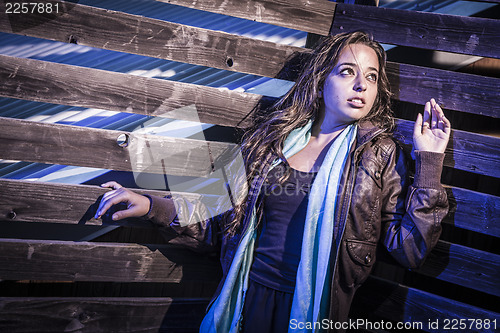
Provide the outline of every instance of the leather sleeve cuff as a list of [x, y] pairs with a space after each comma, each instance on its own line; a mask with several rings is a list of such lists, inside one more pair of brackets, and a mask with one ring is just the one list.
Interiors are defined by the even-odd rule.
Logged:
[[415, 175], [414, 180], [413, 186], [423, 188], [441, 188], [441, 175], [445, 153], [440, 153], [425, 151], [415, 151], [416, 165]]
[[163, 226], [167, 226], [173, 221], [177, 214], [174, 203], [173, 199], [170, 197], [161, 197], [155, 196], [145, 195], [150, 201], [150, 209], [145, 217], [154, 223]]

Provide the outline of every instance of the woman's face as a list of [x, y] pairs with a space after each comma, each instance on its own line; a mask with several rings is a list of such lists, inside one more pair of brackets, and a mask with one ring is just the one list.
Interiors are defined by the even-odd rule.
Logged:
[[379, 64], [377, 55], [373, 49], [363, 44], [349, 44], [340, 54], [337, 63], [326, 79], [323, 88], [324, 114], [327, 121], [333, 125], [338, 125], [351, 123], [362, 118], [368, 114], [372, 107], [376, 98], [378, 90], [378, 86]]

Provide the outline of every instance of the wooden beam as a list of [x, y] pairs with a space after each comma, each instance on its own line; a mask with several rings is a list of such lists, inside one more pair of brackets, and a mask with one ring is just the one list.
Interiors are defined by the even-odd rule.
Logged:
[[[102, 219], [94, 219], [101, 196], [110, 190], [98, 186], [66, 184], [0, 179], [0, 220], [14, 223], [18, 221], [27, 222], [78, 224], [105, 226], [110, 225], [130, 226], [147, 228], [153, 225], [142, 219], [128, 219], [117, 222], [113, 221], [105, 214]], [[172, 193], [171, 192], [142, 189], [132, 189], [135, 193], [154, 195], [162, 197]], [[193, 200], [199, 198], [201, 194], [172, 192], [173, 194]]]
[[244, 5], [238, 0], [192, 1], [186, 0], [156, 0], [158, 1], [225, 15], [237, 17], [249, 20], [271, 24], [302, 31], [323, 35], [327, 35], [331, 25], [336, 3], [328, 1], [314, 0], [310, 1], [292, 0], [285, 1], [281, 0], [251, 0], [245, 1]]
[[[489, 176], [496, 177], [500, 176], [500, 138], [457, 130], [453, 130], [450, 141], [446, 150], [444, 165], [449, 167]], [[411, 145], [414, 122], [405, 120], [397, 119], [397, 130], [404, 144]]]
[[[378, 278], [372, 277], [358, 290], [353, 304], [353, 308], [356, 313], [363, 314], [361, 318], [365, 319], [368, 314], [376, 318], [370, 318], [372, 322], [377, 319], [389, 320], [394, 322], [413, 323], [417, 325], [421, 323], [420, 327], [413, 326], [414, 331], [422, 330], [426, 332], [431, 332], [442, 331], [446, 321], [450, 322], [449, 327], [453, 318], [461, 319], [487, 320], [491, 321], [500, 318], [500, 314], [495, 312], [486, 310], [467, 304], [419, 290], [401, 285], [385, 280]], [[486, 332], [492, 332], [493, 325], [486, 328], [483, 326], [473, 327], [469, 331]], [[430, 323], [438, 322], [437, 328], [430, 326]]]
[[35, 162], [82, 166], [116, 170], [201, 177], [209, 176], [212, 172], [214, 167], [214, 161], [221, 157], [234, 145], [226, 143], [148, 135], [117, 131], [37, 122], [0, 117], [0, 158]]
[[2, 297], [0, 301], [0, 321], [5, 332], [15, 333], [20, 332], [31, 333], [54, 332], [68, 332], [73, 331], [98, 333], [121, 332], [127, 333], [152, 332], [194, 333], [198, 331], [209, 299], [136, 298], [117, 297], [113, 298], [81, 297], [70, 298], [64, 297]]
[[[72, 42], [76, 44], [182, 62], [222, 69], [272, 77], [277, 74], [283, 63], [290, 54], [301, 49], [299, 48], [240, 36], [223, 32], [204, 29], [151, 18], [77, 4], [73, 4], [64, 14], [52, 19], [47, 19], [46, 15], [28, 14], [17, 15], [14, 20], [0, 20], [0, 30], [4, 32], [12, 32], [29, 36], [65, 42]], [[294, 22], [293, 19], [287, 18], [287, 22]]]
[[81, 281], [120, 282], [157, 282], [180, 283], [184, 281], [192, 281], [215, 280], [220, 278], [220, 271], [218, 261], [179, 247], [171, 245], [149, 245], [109, 243], [32, 240], [2, 239], [0, 243], [0, 279], [7, 280]]
[[500, 290], [498, 287], [500, 284], [500, 255], [495, 254], [443, 241], [439, 241], [437, 245], [430, 254], [421, 268], [413, 270], [419, 273], [455, 284], [474, 289], [491, 295], [500, 296]]
[[498, 58], [500, 54], [500, 24], [499, 20], [421, 12], [414, 11], [338, 3], [332, 28], [330, 32], [331, 34], [362, 29], [371, 32], [377, 41], [391, 44], [480, 56]]
[[[96, 201], [100, 193], [104, 193], [104, 189], [93, 186], [34, 183], [24, 181], [6, 180], [1, 180], [0, 201], [1, 220], [24, 221], [98, 224], [102, 223], [92, 219], [88, 221], [83, 217], [88, 209], [87, 205]], [[500, 283], [498, 274], [500, 261], [500, 257], [497, 255], [441, 241], [427, 260], [425, 265], [417, 271], [423, 274], [492, 294], [497, 294], [496, 285]], [[492, 225], [498, 218], [498, 198], [495, 198], [497, 203], [496, 212], [491, 210], [484, 220], [490, 219]], [[131, 223], [121, 221], [117, 224], [145, 227], [152, 226], [144, 221]], [[477, 222], [476, 218], [470, 217], [462, 223], [466, 227], [474, 226]], [[165, 192], [143, 190], [139, 192], [155, 195], [165, 195]], [[485, 229], [481, 231], [497, 237], [494, 230]], [[12, 218], [13, 211], [17, 215]], [[197, 195], [191, 193], [192, 198]], [[12, 196], [15, 191], [18, 195]], [[469, 204], [474, 205], [474, 201]]]
[[[148, 115], [191, 120], [193, 112], [202, 122], [228, 126], [245, 127], [249, 125], [249, 114], [263, 96], [164, 80], [148, 78], [114, 72], [0, 55], [0, 96], [74, 106], [99, 108], [115, 111], [124, 111]], [[388, 63], [388, 73], [395, 98], [403, 101], [422, 104], [433, 96], [448, 109], [495, 117], [500, 117], [500, 108], [495, 101], [500, 92], [500, 79], [394, 63]], [[273, 99], [264, 97], [268, 102]]]
[[472, 191], [455, 187], [445, 187], [447, 192], [448, 200], [450, 206], [449, 211], [443, 222], [454, 226], [460, 228], [490, 235], [496, 237], [500, 237], [500, 197]]
[[418, 66], [388, 62], [387, 67], [387, 74], [389, 78], [394, 99], [423, 105], [432, 97], [436, 98], [442, 107], [447, 109], [488, 116], [493, 117], [500, 117], [500, 107], [491, 103], [490, 97], [500, 95], [500, 79], [470, 74], [461, 73]]
[[227, 90], [182, 83], [74, 66], [60, 64], [36, 60], [18, 58], [0, 55], [0, 96], [43, 102], [127, 112], [178, 119], [198, 121], [220, 125], [245, 127], [249, 125], [248, 120], [251, 111], [261, 98], [260, 95], [236, 92]]
[[[0, 158], [15, 160], [92, 167], [117, 170], [202, 177], [209, 176], [214, 170], [213, 161], [223, 157], [234, 145], [225, 143], [137, 134], [126, 132], [36, 122], [0, 117]], [[500, 174], [500, 138], [454, 130], [448, 147], [445, 162], [446, 166], [481, 174], [496, 177]], [[413, 121], [397, 120], [398, 130], [404, 143], [410, 145], [412, 140]], [[128, 146], [119, 146], [117, 140], [120, 136], [127, 136]]]
[[[118, 222], [113, 222], [108, 219], [100, 220], [93, 219], [98, 198], [108, 190], [96, 186], [80, 185], [73, 185], [17, 180], [0, 179], [0, 220], [5, 221], [43, 222], [58, 223], [96, 225], [116, 225]], [[447, 187], [448, 197], [450, 204], [450, 211], [443, 221], [456, 227], [490, 235], [496, 237], [500, 237], [500, 198], [498, 197], [453, 187]], [[138, 227], [149, 227], [150, 225], [141, 220], [128, 220], [119, 222], [117, 224]], [[170, 193], [164, 191], [142, 190], [133, 190], [139, 193], [162, 196]], [[182, 193], [175, 192], [176, 195], [194, 199], [199, 196], [198, 194]]]

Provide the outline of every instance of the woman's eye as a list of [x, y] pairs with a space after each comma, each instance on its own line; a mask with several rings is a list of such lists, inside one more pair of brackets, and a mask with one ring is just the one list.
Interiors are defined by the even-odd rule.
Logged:
[[352, 75], [354, 74], [354, 70], [351, 68], [343, 68], [345, 69], [341, 69], [340, 74], [343, 75]]
[[369, 74], [367, 77], [367, 79], [373, 82], [376, 82], [377, 80], [377, 75], [375, 74]]

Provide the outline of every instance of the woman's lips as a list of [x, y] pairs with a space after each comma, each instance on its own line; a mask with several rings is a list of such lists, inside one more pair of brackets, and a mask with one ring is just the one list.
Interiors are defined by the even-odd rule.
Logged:
[[363, 107], [365, 104], [365, 102], [363, 98], [358, 97], [348, 98], [348, 104], [352, 106], [352, 107], [359, 108]]

